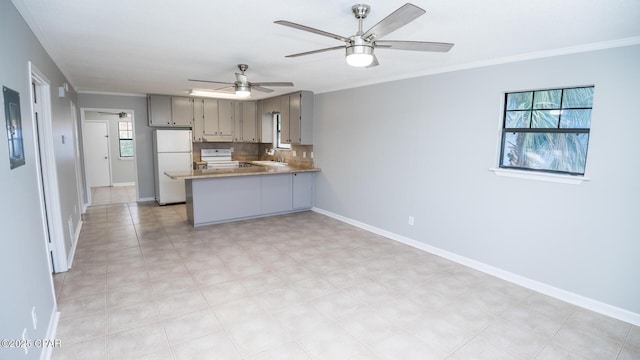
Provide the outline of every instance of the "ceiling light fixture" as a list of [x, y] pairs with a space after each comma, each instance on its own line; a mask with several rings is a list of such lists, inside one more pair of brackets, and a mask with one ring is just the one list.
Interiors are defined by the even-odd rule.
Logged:
[[346, 59], [347, 63], [351, 66], [358, 67], [364, 67], [368, 66], [372, 64], [374, 58], [373, 53], [373, 47], [369, 43], [364, 41], [361, 36], [357, 36], [352, 38], [354, 43], [346, 47]]
[[250, 96], [251, 95], [250, 88], [248, 85], [242, 84], [235, 84], [234, 89], [235, 87], [235, 95], [239, 97], [245, 98]]
[[351, 66], [358, 67], [365, 67], [370, 65], [373, 61], [373, 48], [369, 46], [363, 46], [355, 45], [346, 48], [346, 59], [347, 63]]
[[198, 89], [193, 89], [189, 91], [189, 95], [199, 97], [224, 98], [222, 99], [237, 99], [242, 97], [234, 93], [228, 93], [218, 92], [210, 90]]

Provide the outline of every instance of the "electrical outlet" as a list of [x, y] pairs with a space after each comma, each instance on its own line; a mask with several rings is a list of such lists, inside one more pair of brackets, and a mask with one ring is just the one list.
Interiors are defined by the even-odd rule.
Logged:
[[37, 324], [38, 324], [36, 311], [36, 307], [34, 306], [33, 306], [31, 314], [33, 323], [33, 326], [34, 330], [37, 330]]
[[414, 224], [414, 220], [415, 220], [413, 216], [409, 216], [408, 221], [408, 225], [413, 226]]
[[307, 151], [303, 152], [303, 158], [306, 158], [307, 153], [305, 152]]
[[293, 153], [293, 157], [296, 157], [297, 155], [297, 151], [293, 150], [292, 153]]
[[312, 158], [314, 158], [314, 154], [312, 151], [310, 154], [310, 158], [314, 159]]

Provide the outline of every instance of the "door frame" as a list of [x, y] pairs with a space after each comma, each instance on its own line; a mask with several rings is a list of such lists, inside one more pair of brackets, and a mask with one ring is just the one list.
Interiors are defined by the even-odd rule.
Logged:
[[39, 196], [40, 200], [41, 216], [44, 232], [43, 237], [49, 253], [47, 257], [51, 259], [49, 263], [51, 272], [66, 272], [69, 268], [65, 250], [64, 231], [61, 210], [56, 162], [54, 151], [54, 138], [52, 120], [50, 80], [29, 61], [29, 71], [30, 77], [29, 88], [33, 89], [31, 83], [35, 83], [35, 90], [39, 96], [39, 119], [37, 123], [34, 115], [36, 111], [34, 104], [34, 91], [30, 91], [30, 107], [33, 131]]
[[[136, 130], [135, 113], [133, 109], [115, 108], [87, 108], [83, 107], [79, 109], [81, 118], [80, 125], [82, 134], [83, 164], [83, 174], [85, 181], [84, 186], [87, 197], [85, 207], [91, 205], [92, 201], [91, 196], [91, 190], [89, 182], [87, 162], [86, 158], [87, 150], [86, 152], [87, 146], [85, 134], [85, 127], [84, 125], [86, 121], [103, 121], [101, 120], [86, 120], [86, 112], [125, 112], [131, 115], [131, 119], [133, 132], [134, 166], [135, 187], [136, 193], [136, 200], [139, 200], [139, 183], [137, 167], [138, 169], [138, 158], [136, 148]], [[111, 174], [111, 161], [109, 161], [110, 183], [112, 183]], [[109, 156], [111, 156], [110, 147], [109, 149]], [[110, 146], [110, 140], [109, 143], [109, 148]]]

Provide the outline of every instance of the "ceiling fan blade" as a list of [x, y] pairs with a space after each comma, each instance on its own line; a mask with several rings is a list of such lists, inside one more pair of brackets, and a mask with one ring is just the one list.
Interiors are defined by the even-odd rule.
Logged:
[[252, 83], [251, 89], [256, 90], [261, 92], [270, 93], [274, 91], [274, 90], [257, 85], [253, 85]]
[[376, 47], [384, 49], [401, 50], [419, 51], [438, 52], [447, 52], [455, 45], [452, 43], [428, 42], [414, 41], [401, 41], [385, 40], [375, 41]]
[[349, 43], [352, 41], [348, 38], [338, 35], [317, 29], [284, 20], [279, 20], [274, 22], [274, 23], [286, 26], [305, 31], [332, 38]]
[[422, 15], [426, 13], [426, 11], [412, 4], [407, 3], [386, 17], [375, 25], [362, 35], [363, 39], [373, 40], [381, 38], [390, 33], [404, 26]]
[[234, 86], [224, 86], [226, 87], [217, 88], [212, 91], [218, 92], [225, 93], [235, 93], [235, 89]]
[[293, 86], [295, 85], [291, 82], [257, 82], [253, 83], [253, 82], [249, 84], [254, 87], [257, 86]]
[[335, 50], [343, 49], [346, 47], [344, 46], [337, 46], [335, 47], [327, 48], [310, 51], [301, 53], [293, 54], [285, 56], [286, 57], [296, 57], [308, 55], [318, 53]]
[[377, 58], [375, 54], [373, 54], [373, 59], [371, 64], [365, 67], [368, 68], [374, 67], [379, 65], [378, 59]]
[[216, 81], [204, 80], [192, 79], [188, 79], [188, 81], [197, 82], [203, 82], [210, 83], [223, 84], [232, 85], [235, 83], [225, 82]]

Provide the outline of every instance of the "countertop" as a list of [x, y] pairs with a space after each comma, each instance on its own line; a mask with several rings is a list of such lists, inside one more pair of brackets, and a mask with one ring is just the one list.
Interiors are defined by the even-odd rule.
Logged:
[[174, 180], [183, 179], [200, 179], [224, 177], [251, 176], [258, 175], [281, 174], [303, 172], [319, 172], [320, 168], [312, 168], [289, 165], [283, 166], [266, 166], [258, 165], [260, 166], [213, 169], [208, 169], [181, 171], [166, 171], [164, 174]]

